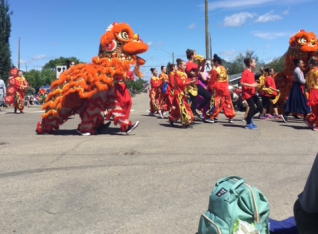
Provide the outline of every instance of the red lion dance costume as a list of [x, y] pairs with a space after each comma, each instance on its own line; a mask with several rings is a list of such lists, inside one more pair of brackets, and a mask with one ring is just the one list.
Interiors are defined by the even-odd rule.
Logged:
[[10, 70], [10, 73], [11, 77], [10, 77], [8, 82], [9, 86], [7, 90], [7, 95], [4, 99], [7, 104], [9, 105], [13, 104], [15, 110], [15, 114], [19, 109], [20, 113], [23, 113], [25, 92], [29, 85], [25, 78], [22, 76], [18, 76], [18, 68], [14, 68]]
[[276, 85], [276, 88], [280, 90], [280, 95], [279, 99], [277, 103], [279, 109], [277, 110], [281, 113], [284, 113], [284, 107], [290, 91], [293, 84], [292, 79], [293, 81], [293, 74], [295, 67], [293, 60], [294, 58], [301, 59], [305, 64], [307, 66], [308, 61], [312, 56], [317, 55], [318, 49], [318, 42], [316, 36], [313, 32], [307, 32], [303, 30], [292, 36], [289, 41], [289, 47], [285, 55], [285, 67], [284, 71], [277, 74], [274, 77]]
[[127, 131], [133, 124], [128, 120], [131, 106], [131, 98], [125, 84], [125, 79], [131, 77], [130, 65], [135, 65], [135, 74], [140, 77], [139, 66], [146, 62], [135, 55], [148, 51], [148, 46], [139, 39], [138, 35], [134, 33], [128, 24], [121, 23], [121, 24], [114, 23], [108, 27], [105, 34], [100, 39], [99, 55], [93, 58], [91, 64], [79, 64], [73, 67], [61, 74], [60, 78], [52, 83], [50, 89], [51, 90], [42, 108], [46, 111], [42, 116], [42, 120], [37, 125], [36, 132], [40, 134], [47, 133], [51, 134], [72, 115], [79, 114], [82, 122], [78, 125], [77, 131], [84, 135], [96, 134], [96, 129], [104, 125], [104, 118], [101, 113], [108, 110], [107, 120], [112, 117], [116, 126], [119, 123], [122, 131]]

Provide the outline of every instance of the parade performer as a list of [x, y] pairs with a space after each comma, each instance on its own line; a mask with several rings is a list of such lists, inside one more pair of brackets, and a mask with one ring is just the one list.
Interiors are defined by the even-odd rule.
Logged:
[[308, 104], [311, 108], [311, 114], [307, 115], [305, 119], [305, 123], [312, 129], [315, 131], [318, 131], [318, 58], [315, 56], [309, 60], [309, 65], [310, 71], [307, 73], [306, 78], [306, 85], [309, 91], [309, 95]]
[[[20, 69], [17, 76], [9, 80], [9, 85], [15, 88], [14, 101], [14, 111], [16, 114], [18, 109], [20, 113], [25, 113], [23, 112], [24, 106], [24, 102], [25, 92], [29, 85], [27, 81], [23, 75], [23, 73]], [[11, 93], [13, 93], [12, 91]]]
[[39, 96], [39, 101], [42, 105], [43, 104], [47, 96], [47, 92], [45, 88], [42, 86], [39, 90], [38, 94]]
[[82, 135], [87, 135], [96, 134], [99, 127], [103, 126], [104, 121], [103, 113], [106, 109], [113, 119], [115, 125], [119, 124], [122, 131], [128, 134], [138, 125], [137, 121], [134, 125], [127, 118], [127, 113], [126, 109], [129, 102], [128, 97], [124, 98], [126, 90], [120, 94], [118, 84], [126, 79], [131, 65], [135, 65], [135, 74], [140, 74], [139, 66], [144, 64], [144, 60], [141, 59], [136, 55], [147, 51], [148, 46], [140, 40], [138, 35], [134, 33], [128, 24], [122, 23], [113, 23], [107, 28], [106, 33], [100, 38], [100, 44], [99, 55], [93, 58], [91, 64], [79, 64], [72, 67], [61, 74], [60, 78], [52, 83], [50, 88], [51, 92], [49, 93], [45, 103], [42, 107], [46, 112], [42, 115], [42, 120], [37, 125], [36, 132], [40, 134], [45, 133], [52, 133], [60, 128], [58, 127], [67, 120], [69, 116], [76, 114], [80, 114], [81, 122], [77, 129]]
[[170, 89], [169, 78], [167, 74], [167, 70], [165, 66], [161, 66], [161, 73], [159, 76], [159, 77], [162, 81], [162, 88], [160, 97], [159, 102], [163, 112], [169, 111], [171, 106], [171, 104], [169, 101], [169, 95]]
[[182, 127], [186, 128], [190, 126], [193, 122], [194, 121], [194, 117], [189, 105], [187, 101], [187, 96], [185, 92], [186, 92], [187, 87], [195, 83], [197, 79], [190, 79], [188, 78], [186, 73], [185, 72], [186, 66], [185, 62], [180, 59], [177, 59], [177, 63], [178, 71], [175, 72], [174, 75], [172, 83], [173, 89], [174, 87], [174, 92], [173, 107], [170, 114], [169, 119], [171, 126], [180, 119], [181, 119], [181, 121]]
[[[256, 66], [255, 60], [250, 58], [245, 58], [244, 61], [246, 68], [243, 72], [241, 78], [240, 83], [242, 87], [242, 97], [241, 95], [242, 100], [246, 100], [247, 103], [249, 107], [249, 110], [246, 119], [246, 124], [245, 129], [249, 129], [254, 130], [258, 129], [254, 124], [252, 119], [255, 114], [262, 111], [262, 104], [258, 97], [255, 93], [255, 87], [256, 89], [259, 85], [259, 84], [255, 82], [255, 78], [253, 72]], [[256, 104], [256, 109], [255, 107]]]
[[162, 91], [162, 87], [163, 83], [161, 78], [157, 77], [157, 71], [155, 68], [151, 68], [150, 70], [153, 76], [152, 76], [150, 81], [151, 87], [150, 92], [149, 90], [150, 106], [150, 115], [154, 115], [156, 112], [159, 113], [160, 117], [163, 118], [162, 109], [160, 101], [160, 99]]
[[[211, 96], [207, 90], [199, 84], [199, 78], [198, 80], [199, 75], [204, 76], [204, 73], [200, 70], [204, 68], [206, 60], [202, 56], [198, 56], [194, 50], [188, 49], [187, 48], [186, 53], [186, 54], [188, 61], [186, 64], [186, 72], [188, 77], [193, 80], [195, 79], [197, 81], [191, 86], [189, 86], [189, 88], [188, 92], [191, 98], [191, 109], [194, 115], [201, 119], [202, 119], [201, 113], [201, 109], [211, 100]], [[197, 109], [197, 106], [198, 101], [197, 97], [198, 95], [202, 96], [203, 100], [199, 104]]]
[[[262, 75], [259, 79], [259, 85], [258, 90], [259, 94], [262, 98], [262, 102], [263, 108], [262, 114], [260, 115], [260, 119], [264, 119], [265, 120], [273, 118], [278, 121], [281, 117], [278, 113], [277, 104], [276, 104], [279, 98], [280, 92], [276, 87], [274, 79], [273, 80], [274, 70], [271, 68], [260, 69]], [[274, 117], [270, 114], [266, 114], [269, 110], [270, 106], [271, 103], [273, 106], [274, 113]]]
[[235, 113], [233, 105], [230, 94], [229, 89], [227, 70], [222, 66], [222, 62], [221, 58], [214, 54], [213, 59], [214, 68], [211, 71], [210, 76], [210, 80], [208, 85], [210, 90], [214, 90], [214, 109], [210, 116], [210, 121], [206, 120], [207, 121], [214, 124], [214, 120], [223, 109], [223, 111], [224, 115], [228, 118], [230, 123], [233, 123], [233, 118], [235, 117]]
[[293, 76], [293, 85], [289, 94], [288, 99], [285, 106], [285, 114], [281, 115], [284, 122], [287, 122], [287, 116], [291, 113], [298, 114], [302, 114], [305, 120], [305, 118], [308, 113], [310, 113], [310, 109], [307, 105], [307, 98], [305, 92], [305, 84], [306, 82], [304, 76], [303, 70], [305, 70], [305, 65], [303, 61], [299, 59], [294, 59], [293, 61], [296, 68], [295, 68]]
[[313, 56], [317, 53], [318, 49], [318, 44], [316, 35], [312, 32], [308, 32], [301, 30], [290, 38], [289, 43], [289, 47], [285, 55], [285, 65], [284, 71], [279, 73], [274, 76], [274, 79], [276, 84], [276, 88], [280, 90], [281, 94], [279, 99], [277, 103], [279, 113], [285, 113], [285, 109], [284, 111], [286, 100], [289, 95], [291, 88], [293, 85], [293, 75], [295, 67], [296, 67], [293, 61], [295, 58], [300, 59], [307, 65], [309, 58]]
[[178, 69], [176, 64], [170, 64], [169, 71], [168, 80], [168, 84], [166, 92], [166, 99], [168, 104], [169, 110], [170, 112], [172, 108], [173, 107], [174, 91], [174, 85], [173, 87], [174, 81], [174, 77], [175, 73]]

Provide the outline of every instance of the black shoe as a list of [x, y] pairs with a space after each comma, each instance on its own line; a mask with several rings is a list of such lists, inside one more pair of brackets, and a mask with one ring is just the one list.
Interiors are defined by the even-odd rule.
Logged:
[[281, 118], [286, 124], [288, 121], [287, 116], [283, 114], [282, 113]]
[[300, 117], [296, 114], [291, 115], [296, 119], [300, 119]]
[[174, 126], [174, 122], [171, 120], [169, 120], [170, 126], [174, 127], [172, 126]]
[[17, 113], [17, 109], [15, 107], [14, 112], [15, 113]]
[[139, 121], [138, 121], [133, 125], [129, 126], [127, 130], [126, 129], [126, 134], [128, 134], [132, 132], [136, 127], [137, 129], [138, 124], [139, 126]]
[[107, 123], [100, 126], [96, 129], [96, 131], [99, 135], [100, 134], [106, 129], [110, 126], [111, 122], [110, 120], [108, 123], [107, 121]]

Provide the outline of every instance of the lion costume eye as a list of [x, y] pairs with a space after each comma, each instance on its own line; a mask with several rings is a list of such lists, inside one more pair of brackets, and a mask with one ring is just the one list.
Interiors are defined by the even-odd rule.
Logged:
[[307, 42], [306, 38], [302, 38], [298, 40], [300, 41], [299, 42], [302, 44], [306, 44]]
[[105, 51], [109, 52], [114, 51], [117, 46], [117, 44], [115, 40], [112, 40], [114, 41], [110, 41], [112, 42], [104, 46], [104, 49], [103, 47], [104, 51]]
[[124, 40], [128, 40], [129, 38], [128, 32], [124, 31], [123, 31], [119, 33], [118, 36], [119, 38]]

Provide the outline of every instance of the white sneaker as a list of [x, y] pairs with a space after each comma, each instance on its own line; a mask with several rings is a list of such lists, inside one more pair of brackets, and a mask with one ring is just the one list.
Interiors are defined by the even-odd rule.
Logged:
[[83, 136], [87, 136], [92, 135], [88, 132], [83, 133], [81, 132], [80, 132], [77, 128], [77, 132], [81, 135]]
[[207, 118], [209, 119], [204, 119], [204, 122], [210, 123], [214, 123], [214, 120]]
[[136, 127], [137, 129], [138, 124], [139, 126], [139, 121], [138, 121], [133, 125], [129, 126], [127, 130], [126, 129], [126, 134], [128, 134], [132, 132]]
[[158, 111], [158, 112], [161, 118], [165, 118], [164, 117], [161, 110]]
[[233, 119], [229, 119], [229, 123], [233, 123]]

